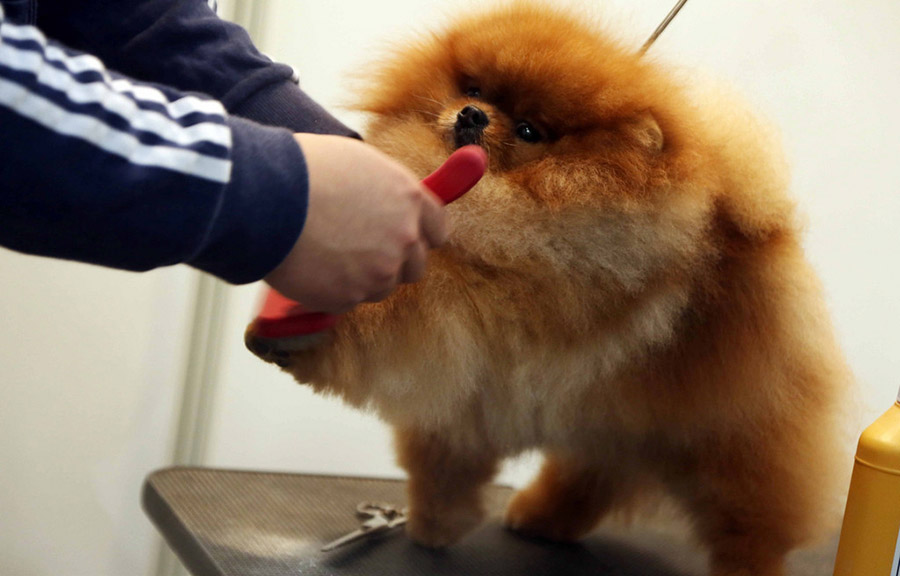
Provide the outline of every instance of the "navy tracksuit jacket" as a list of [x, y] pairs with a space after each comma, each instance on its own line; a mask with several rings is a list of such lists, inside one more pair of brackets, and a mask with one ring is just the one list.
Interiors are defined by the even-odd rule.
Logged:
[[20, 252], [70, 259], [131, 270], [143, 270], [184, 262], [235, 284], [261, 279], [283, 259], [301, 233], [306, 213], [308, 182], [303, 155], [291, 136], [294, 131], [357, 136], [303, 93], [291, 78], [294, 71], [259, 54], [242, 28], [219, 19], [205, 0], [0, 0], [0, 245]]

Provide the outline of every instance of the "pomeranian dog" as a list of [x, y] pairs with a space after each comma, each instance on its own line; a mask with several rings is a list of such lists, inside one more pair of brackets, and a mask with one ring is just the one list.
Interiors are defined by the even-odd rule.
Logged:
[[479, 493], [504, 458], [535, 448], [547, 458], [535, 481], [511, 500], [504, 522], [514, 531], [564, 542], [582, 537], [610, 512], [634, 505], [661, 489], [681, 505], [708, 551], [713, 575], [783, 575], [785, 555], [830, 527], [845, 475], [838, 414], [852, 379], [835, 340], [816, 276], [805, 258], [783, 159], [758, 123], [726, 101], [700, 100], [664, 66], [600, 32], [584, 18], [534, 3], [515, 2], [481, 14], [467, 15], [443, 32], [429, 36], [385, 59], [360, 106], [372, 114], [367, 140], [426, 176], [460, 146], [477, 143], [489, 153], [489, 171], [474, 189], [446, 209], [453, 228], [449, 243], [431, 254], [426, 278], [378, 303], [362, 305], [344, 316], [319, 347], [290, 352], [258, 339], [251, 324], [245, 337], [249, 348], [321, 393], [338, 395], [353, 406], [373, 410], [394, 427], [400, 464], [408, 471], [409, 537], [428, 547], [452, 545], [483, 519]]

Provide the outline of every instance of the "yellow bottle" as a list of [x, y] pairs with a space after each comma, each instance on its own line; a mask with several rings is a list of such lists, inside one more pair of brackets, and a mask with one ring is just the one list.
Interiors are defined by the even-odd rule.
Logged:
[[885, 413], [863, 432], [858, 445], [835, 565], [834, 576], [900, 576], [898, 565], [900, 561], [900, 395], [898, 401]]

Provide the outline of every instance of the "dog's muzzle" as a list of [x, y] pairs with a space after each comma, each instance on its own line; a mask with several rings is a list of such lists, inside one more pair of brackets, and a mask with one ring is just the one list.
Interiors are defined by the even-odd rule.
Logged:
[[454, 125], [454, 142], [457, 148], [467, 145], [474, 144], [481, 144], [484, 130], [490, 123], [489, 117], [484, 111], [477, 107], [472, 105], [467, 105], [457, 114], [456, 121]]

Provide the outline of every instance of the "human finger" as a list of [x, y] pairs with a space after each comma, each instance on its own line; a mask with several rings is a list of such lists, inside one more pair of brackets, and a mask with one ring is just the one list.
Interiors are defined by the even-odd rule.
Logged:
[[434, 248], [439, 246], [446, 242], [449, 232], [446, 217], [443, 208], [443, 203], [429, 190], [423, 187], [423, 198], [420, 217], [421, 231], [425, 241], [427, 242], [429, 248]]

